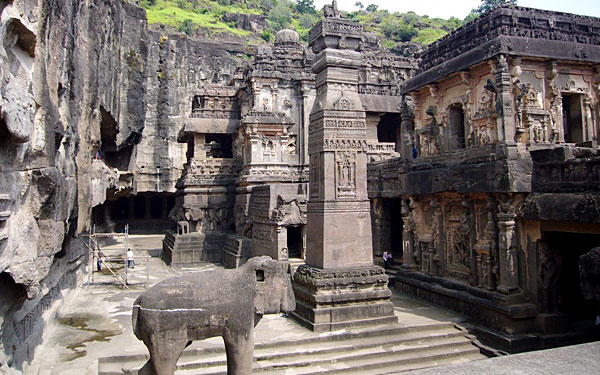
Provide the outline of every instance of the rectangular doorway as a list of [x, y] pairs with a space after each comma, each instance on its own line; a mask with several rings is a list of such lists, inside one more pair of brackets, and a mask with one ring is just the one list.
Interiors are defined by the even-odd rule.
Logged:
[[302, 258], [303, 239], [302, 238], [302, 226], [288, 226], [287, 229], [287, 236], [288, 258]]

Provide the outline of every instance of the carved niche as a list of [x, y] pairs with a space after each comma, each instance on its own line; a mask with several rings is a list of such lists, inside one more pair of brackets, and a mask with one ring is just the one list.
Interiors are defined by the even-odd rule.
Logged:
[[496, 120], [497, 116], [496, 111], [496, 94], [485, 88], [477, 100], [477, 110], [473, 116], [473, 131], [471, 135], [473, 145], [478, 146], [483, 146], [489, 144], [493, 144], [497, 142], [496, 127]]
[[498, 251], [496, 219], [494, 215], [496, 206], [492, 197], [487, 204], [479, 206], [477, 218], [480, 230], [480, 234], [475, 245], [476, 263], [476, 272], [479, 287], [489, 290], [494, 290], [496, 287], [496, 278], [498, 271]]
[[336, 166], [335, 170], [336, 192], [337, 198], [356, 198], [356, 153], [351, 151], [336, 151], [335, 156]]
[[277, 200], [277, 206], [275, 207], [271, 216], [271, 220], [275, 222], [279, 225], [289, 226], [290, 225], [305, 225], [307, 216], [307, 204], [306, 199], [302, 196], [297, 196], [289, 197], [278, 195]]
[[463, 281], [471, 282], [471, 243], [470, 241], [471, 231], [469, 223], [469, 214], [467, 209], [458, 204], [451, 205], [447, 214], [446, 228], [447, 238], [446, 263], [448, 275]]

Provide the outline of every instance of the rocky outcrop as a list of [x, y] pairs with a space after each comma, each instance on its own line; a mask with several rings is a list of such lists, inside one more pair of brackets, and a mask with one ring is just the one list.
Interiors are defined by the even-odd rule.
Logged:
[[[235, 76], [239, 56], [253, 53], [241, 45], [201, 42], [148, 30], [145, 11], [125, 1], [99, 0], [14, 0], [0, 2], [0, 355], [0, 371], [20, 371], [31, 358], [40, 339], [43, 326], [42, 315], [81, 281], [88, 261], [87, 253], [77, 235], [88, 230], [92, 208], [107, 199], [107, 188], [119, 190], [121, 194], [144, 192], [174, 191], [185, 161], [186, 145], [177, 143], [177, 135], [191, 109], [191, 99], [196, 88], [204, 83], [229, 83]], [[127, 175], [128, 184], [120, 184], [119, 177]]]
[[222, 17], [223, 22], [230, 22], [234, 23], [237, 28], [257, 33], [263, 32], [267, 26], [266, 16], [262, 15], [249, 14], [231, 13], [225, 13]]

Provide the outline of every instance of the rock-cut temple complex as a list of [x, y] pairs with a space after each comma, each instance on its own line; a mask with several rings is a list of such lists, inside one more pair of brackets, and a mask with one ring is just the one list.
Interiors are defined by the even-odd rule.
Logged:
[[[476, 323], [477, 336], [507, 352], [567, 344], [585, 337], [581, 330], [598, 315], [593, 303], [583, 298], [577, 259], [600, 243], [600, 18], [505, 5], [493, 9], [429, 45], [417, 56], [399, 56], [379, 46], [377, 36], [345, 17], [334, 6], [325, 6], [325, 17], [311, 29], [307, 46], [292, 29], [279, 30], [273, 44], [257, 46], [200, 40], [148, 29], [145, 10], [125, 1], [0, 0], [0, 370], [30, 361], [41, 339], [45, 314], [85, 280], [90, 253], [78, 236], [93, 229], [104, 232], [163, 233], [163, 259], [174, 265], [213, 261], [234, 269], [253, 256], [267, 255], [278, 261], [301, 263], [292, 279], [297, 305], [293, 317], [313, 331], [395, 322], [390, 288], [459, 311]], [[386, 249], [404, 263], [388, 276], [380, 265]]]

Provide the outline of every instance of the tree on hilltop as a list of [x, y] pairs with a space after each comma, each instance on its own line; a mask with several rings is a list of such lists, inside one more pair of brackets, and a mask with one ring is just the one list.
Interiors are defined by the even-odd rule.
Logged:
[[481, 3], [478, 8], [477, 8], [473, 10], [477, 13], [482, 14], [491, 10], [501, 5], [512, 3], [513, 5], [517, 5], [517, 0], [482, 0]]

